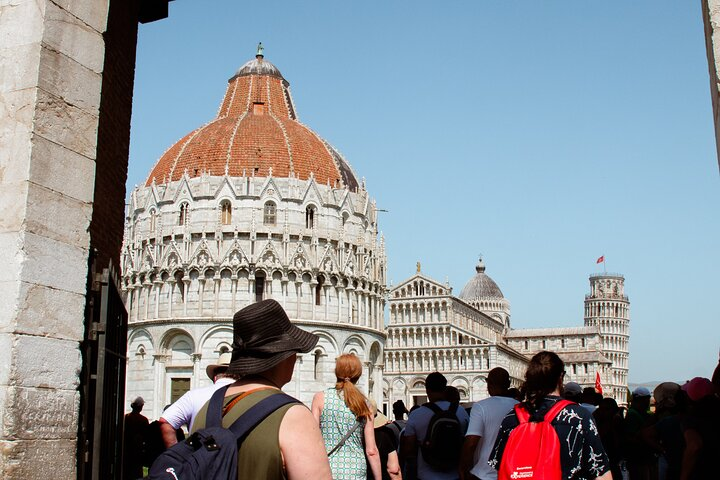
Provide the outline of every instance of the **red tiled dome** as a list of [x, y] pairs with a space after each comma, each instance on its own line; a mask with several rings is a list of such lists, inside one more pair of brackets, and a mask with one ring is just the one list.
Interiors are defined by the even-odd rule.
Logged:
[[191, 178], [206, 172], [211, 175], [250, 176], [268, 176], [271, 168], [274, 177], [289, 177], [292, 173], [297, 178], [307, 180], [312, 173], [317, 181], [339, 187], [343, 184], [352, 190], [356, 190], [358, 182], [350, 166], [338, 152], [309, 128], [298, 122], [288, 83], [275, 66], [260, 55], [243, 65], [230, 80], [216, 119], [186, 135], [163, 154], [150, 173], [146, 184], [171, 182], [180, 179], [186, 170]]

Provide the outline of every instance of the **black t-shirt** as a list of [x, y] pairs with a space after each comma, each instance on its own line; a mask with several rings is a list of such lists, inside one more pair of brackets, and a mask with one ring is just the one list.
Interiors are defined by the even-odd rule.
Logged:
[[[381, 462], [382, 480], [390, 480], [390, 477], [387, 471], [387, 463], [388, 457], [391, 452], [396, 451], [398, 446], [394, 432], [388, 427], [388, 426], [384, 426], [375, 429], [375, 439]], [[367, 478], [371, 480], [373, 479], [372, 471], [368, 468], [367, 474]]]
[[[566, 480], [592, 480], [610, 471], [610, 463], [599, 436], [597, 428], [590, 413], [584, 408], [576, 404], [571, 404], [562, 409], [551, 423], [558, 435], [560, 441], [562, 478]], [[519, 422], [513, 410], [503, 420], [494, 448], [488, 461], [495, 469], [499, 469], [502, 455], [510, 434], [513, 429], [518, 426]], [[557, 396], [547, 396], [543, 401], [539, 409], [530, 412], [530, 421], [540, 421], [551, 407], [561, 398]]]

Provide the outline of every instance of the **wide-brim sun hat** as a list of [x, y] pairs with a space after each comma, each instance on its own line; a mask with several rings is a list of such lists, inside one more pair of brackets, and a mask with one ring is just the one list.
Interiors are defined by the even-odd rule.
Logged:
[[373, 400], [369, 400], [371, 410], [374, 414], [373, 424], [374, 428], [379, 428], [389, 423], [390, 423], [388, 417], [378, 410], [376, 402]]
[[230, 363], [227, 371], [227, 375], [243, 376], [263, 372], [275, 366], [295, 353], [307, 353], [315, 347], [318, 341], [319, 337], [292, 324], [282, 306], [276, 300], [264, 300], [245, 307], [236, 313], [233, 318], [233, 349]]
[[207, 375], [212, 381], [219, 374], [225, 373], [227, 371], [229, 364], [231, 360], [231, 352], [224, 352], [220, 355], [216, 364], [207, 365], [206, 370]]

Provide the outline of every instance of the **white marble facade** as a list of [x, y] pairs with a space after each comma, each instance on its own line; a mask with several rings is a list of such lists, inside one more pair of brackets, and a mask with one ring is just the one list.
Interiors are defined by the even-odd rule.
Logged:
[[388, 408], [397, 400], [402, 399], [408, 407], [425, 401], [424, 379], [431, 372], [440, 370], [448, 379], [448, 384], [457, 387], [463, 402], [476, 401], [487, 397], [486, 377], [490, 369], [500, 366], [510, 371], [513, 386], [519, 386], [523, 377], [527, 360], [524, 355], [506, 346], [503, 338], [509, 319], [509, 304], [506, 300], [486, 303], [493, 309], [490, 314], [482, 312], [463, 299], [453, 296], [450, 285], [440, 283], [424, 275], [418, 267], [418, 273], [391, 289], [388, 334], [385, 352], [385, 367], [383, 383], [384, 401]]
[[[384, 305], [386, 266], [383, 239], [377, 240], [376, 208], [362, 185], [358, 192], [318, 184], [312, 179], [260, 177], [215, 177], [204, 175], [193, 178], [186, 176], [174, 183], [136, 188], [132, 193], [127, 218], [126, 242], [122, 253], [123, 281], [129, 314], [127, 398], [142, 394], [149, 415], [156, 418], [171, 399], [171, 384], [174, 379], [190, 379], [189, 388], [209, 384], [204, 372], [232, 342], [232, 314], [244, 306], [261, 298], [274, 298], [282, 304], [294, 323], [321, 336], [317, 349], [298, 360], [296, 380], [285, 389], [308, 403], [312, 393], [334, 382], [333, 359], [342, 352], [357, 352], [367, 368], [360, 386], [372, 396], [381, 379], [384, 332]], [[312, 223], [307, 216], [308, 209], [313, 209]]]
[[584, 387], [595, 386], [596, 374], [600, 375], [604, 395], [613, 397], [621, 404], [626, 404], [629, 308], [628, 298], [624, 294], [624, 278], [617, 274], [598, 274], [590, 277], [591, 293], [585, 298], [585, 326], [530, 329], [510, 329], [510, 304], [497, 285], [485, 272], [485, 266], [482, 259], [476, 267], [476, 274], [468, 281], [459, 297], [453, 296], [450, 285], [437, 282], [418, 271], [414, 276], [391, 288], [389, 304], [390, 314], [385, 352], [385, 373], [383, 381], [384, 402], [387, 407], [400, 398], [409, 406], [425, 401], [424, 378], [433, 371], [441, 371], [448, 379], [448, 384], [458, 388], [463, 402], [476, 401], [487, 397], [486, 380], [489, 370], [498, 366], [509, 370], [513, 386], [519, 386], [522, 382], [528, 361], [537, 351], [548, 350], [558, 353], [566, 364], [566, 381], [575, 381]]

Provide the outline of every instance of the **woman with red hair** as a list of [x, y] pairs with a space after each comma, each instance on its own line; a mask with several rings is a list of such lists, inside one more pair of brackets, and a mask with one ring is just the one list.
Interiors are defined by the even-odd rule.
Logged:
[[363, 480], [367, 479], [367, 464], [369, 464], [375, 479], [381, 480], [381, 470], [380, 459], [375, 440], [372, 411], [368, 401], [356, 386], [362, 372], [361, 362], [355, 354], [343, 354], [337, 358], [335, 370], [336, 380], [335, 386], [315, 394], [311, 409], [314, 416], [318, 420], [328, 453], [332, 474], [334, 480]]

